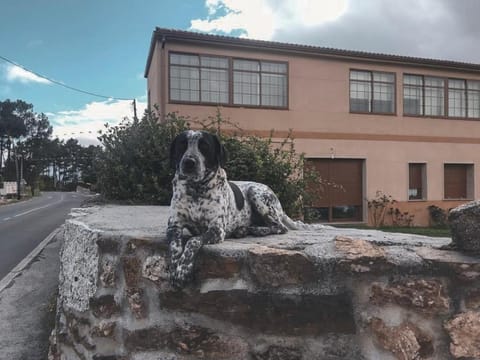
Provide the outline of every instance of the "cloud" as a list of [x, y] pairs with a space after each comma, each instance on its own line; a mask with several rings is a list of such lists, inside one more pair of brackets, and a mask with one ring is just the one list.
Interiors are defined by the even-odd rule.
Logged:
[[[106, 101], [93, 102], [86, 104], [83, 108], [76, 110], [65, 110], [46, 114], [49, 118], [50, 123], [53, 125], [53, 136], [61, 139], [76, 138], [82, 145], [99, 144], [97, 138], [99, 130], [105, 130], [104, 124], [117, 125], [126, 117], [133, 119], [133, 108], [132, 101], [124, 100], [108, 100]], [[138, 117], [142, 116], [147, 106], [146, 102], [137, 101], [137, 113]]]
[[476, 0], [427, 0], [340, 0], [204, 0], [209, 14], [204, 18], [191, 20], [190, 30], [194, 30], [260, 39], [380, 53], [394, 54], [480, 63], [480, 47], [477, 42], [480, 35], [480, 23], [477, 18], [480, 11], [480, 1]]
[[38, 76], [35, 74], [15, 65], [8, 64], [5, 68], [5, 76], [7, 81], [11, 82], [32, 83], [50, 84], [52, 83], [48, 80]]
[[209, 16], [205, 19], [192, 19], [190, 29], [208, 32], [217, 32], [229, 34], [239, 30], [243, 37], [270, 40], [278, 30], [298, 26], [312, 27], [338, 18], [344, 13], [347, 7], [347, 0], [240, 0], [206, 0], [205, 5], [208, 10]]

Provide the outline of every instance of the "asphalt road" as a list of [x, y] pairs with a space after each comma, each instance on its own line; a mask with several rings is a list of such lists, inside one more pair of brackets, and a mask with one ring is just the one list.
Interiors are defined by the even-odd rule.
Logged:
[[0, 206], [0, 280], [6, 275], [40, 243], [45, 238], [55, 229], [64, 223], [66, 217], [70, 210], [75, 207], [79, 207], [88, 196], [79, 193], [45, 192], [40, 197], [36, 197], [26, 201], [8, 205]]

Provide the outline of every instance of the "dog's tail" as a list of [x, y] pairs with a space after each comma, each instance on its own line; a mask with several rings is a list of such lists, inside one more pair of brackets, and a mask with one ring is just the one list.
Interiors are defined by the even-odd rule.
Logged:
[[324, 225], [320, 224], [307, 224], [301, 221], [295, 221], [291, 219], [288, 215], [284, 214], [282, 218], [282, 221], [285, 226], [290, 230], [306, 230], [315, 231], [322, 230], [329, 227], [329, 226]]

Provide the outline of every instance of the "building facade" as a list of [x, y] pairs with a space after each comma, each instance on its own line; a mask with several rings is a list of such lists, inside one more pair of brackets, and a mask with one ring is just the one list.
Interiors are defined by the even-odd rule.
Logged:
[[[172, 111], [195, 118], [214, 116], [219, 106], [222, 115], [254, 135], [267, 136], [273, 128], [275, 137], [282, 138], [292, 129], [297, 151], [305, 153], [308, 165], [318, 169], [324, 179], [339, 186], [325, 186], [322, 195], [315, 203], [312, 209], [322, 222], [373, 222], [373, 214], [367, 202], [376, 198], [380, 192], [396, 200], [397, 216], [409, 217], [413, 225], [429, 225], [429, 206], [434, 205], [446, 210], [480, 196], [480, 65], [438, 60], [340, 50], [310, 46], [244, 39], [157, 28], [153, 34], [145, 72], [148, 83], [148, 106], [156, 105], [161, 118]], [[393, 215], [387, 215], [386, 221], [401, 221]]]

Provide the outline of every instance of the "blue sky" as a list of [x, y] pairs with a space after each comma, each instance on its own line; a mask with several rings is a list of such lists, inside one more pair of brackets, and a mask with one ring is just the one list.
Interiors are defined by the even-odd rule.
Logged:
[[[2, 0], [0, 7], [0, 55], [49, 78], [83, 90], [111, 97], [137, 99], [139, 112], [144, 109], [146, 101], [146, 82], [143, 75], [152, 32], [156, 26], [170, 28], [314, 45], [338, 48], [480, 63], [480, 23], [477, 18], [480, 11], [480, 1], [472, 0], [200, 0]], [[116, 124], [125, 116], [133, 116], [131, 102], [99, 98], [75, 92], [53, 84], [8, 63], [0, 60], [0, 99], [21, 99], [33, 104], [35, 111], [47, 113], [58, 137], [79, 137], [83, 142], [96, 137], [95, 133], [106, 122]]]

